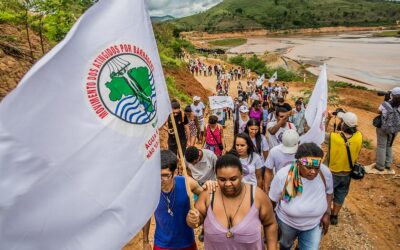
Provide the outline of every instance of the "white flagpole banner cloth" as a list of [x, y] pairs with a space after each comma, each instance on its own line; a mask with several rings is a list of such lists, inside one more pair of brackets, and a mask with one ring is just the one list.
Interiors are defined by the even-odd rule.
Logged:
[[270, 83], [274, 83], [277, 79], [278, 77], [277, 72], [275, 72], [271, 77], [268, 82]]
[[96, 250], [121, 249], [141, 228], [150, 217], [158, 203], [160, 191], [160, 162], [158, 129], [166, 120], [171, 110], [167, 91], [151, 23], [144, 0], [102, 0], [89, 9], [76, 23], [64, 40], [32, 67], [15, 90], [6, 97], [0, 105], [0, 249], [36, 249], [45, 250], [49, 249]]
[[233, 110], [234, 109], [234, 105], [233, 100], [230, 96], [211, 96], [209, 97], [209, 101], [210, 109], [212, 110], [224, 108], [229, 108]]
[[328, 91], [327, 68], [325, 63], [322, 68], [318, 79], [305, 112], [305, 116], [307, 123], [310, 128], [308, 132], [301, 136], [300, 139], [301, 143], [305, 143], [312, 142], [317, 143], [315, 144], [320, 145], [324, 142], [326, 129], [325, 126], [325, 119], [327, 107]]
[[258, 78], [256, 84], [258, 87], [263, 85], [263, 83], [265, 80], [265, 74], [263, 74], [259, 77], [261, 78]]

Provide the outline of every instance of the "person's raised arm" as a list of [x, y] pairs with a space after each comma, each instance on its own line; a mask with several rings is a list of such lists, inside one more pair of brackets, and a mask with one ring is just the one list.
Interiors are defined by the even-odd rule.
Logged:
[[192, 228], [196, 228], [203, 224], [205, 218], [207, 213], [207, 200], [209, 196], [209, 192], [202, 192], [199, 196], [199, 197], [195, 204], [195, 207], [189, 211], [186, 217], [186, 222], [188, 226]]
[[284, 112], [284, 117], [277, 122], [276, 125], [273, 126], [268, 129], [268, 130], [271, 135], [275, 135], [279, 130], [279, 129], [287, 123], [289, 117], [291, 112], [286, 112], [285, 114]]
[[256, 198], [255, 196], [256, 201], [258, 201], [260, 207], [259, 210], [259, 217], [264, 229], [264, 236], [266, 240], [266, 249], [271, 250], [276, 250], [277, 248], [278, 232], [278, 227], [272, 205], [270, 200], [269, 199], [262, 190], [257, 188], [256, 191]]

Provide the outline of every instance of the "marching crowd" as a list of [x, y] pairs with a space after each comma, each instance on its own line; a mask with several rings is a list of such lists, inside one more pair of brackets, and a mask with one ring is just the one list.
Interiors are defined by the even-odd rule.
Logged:
[[[349, 191], [351, 179], [363, 178], [355, 172], [359, 155], [362, 145], [362, 133], [357, 129], [358, 119], [354, 113], [341, 110], [327, 112], [326, 123], [327, 128], [334, 117], [334, 131], [326, 134], [328, 150], [325, 155], [319, 144], [311, 143], [300, 144], [300, 136], [309, 130], [305, 117], [306, 104], [302, 98], [296, 100], [294, 107], [286, 102], [289, 88], [285, 85], [271, 84], [258, 86], [256, 79], [251, 77], [250, 71], [240, 68], [229, 69], [219, 64], [208, 66], [197, 59], [190, 62], [190, 70], [194, 75], [217, 76], [216, 95], [227, 95], [232, 81], [239, 81], [233, 109], [209, 110], [198, 96], [193, 97], [193, 103], [182, 109], [178, 101], [172, 100], [171, 104], [184, 159], [188, 168], [188, 186], [194, 194], [195, 206], [191, 208], [185, 185], [185, 178], [178, 174], [178, 147], [174, 132], [171, 117], [168, 121], [168, 150], [161, 151], [161, 190], [160, 201], [154, 215], [156, 223], [153, 249], [197, 249], [193, 228], [200, 228], [199, 240], [204, 242], [204, 249], [278, 249], [291, 249], [297, 240], [297, 247], [301, 249], [318, 249], [323, 235], [327, 233], [330, 225], [339, 224], [338, 215]], [[381, 127], [377, 128], [378, 140], [378, 148], [377, 169], [389, 168], [392, 162], [391, 147], [399, 128], [388, 131], [388, 120], [397, 119], [396, 112], [400, 113], [400, 87], [392, 89], [390, 98], [379, 107], [381, 115]], [[227, 148], [224, 135], [226, 131], [225, 122], [231, 118], [233, 122], [233, 148]], [[152, 249], [148, 241], [150, 220], [143, 230], [144, 234], [143, 241], [145, 249]]]

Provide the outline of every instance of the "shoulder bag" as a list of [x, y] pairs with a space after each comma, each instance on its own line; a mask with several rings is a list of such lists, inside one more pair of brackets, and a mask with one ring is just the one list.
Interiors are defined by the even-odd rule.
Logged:
[[347, 153], [349, 164], [351, 169], [350, 176], [353, 179], [360, 180], [364, 178], [365, 174], [365, 170], [363, 166], [357, 162], [353, 165], [352, 161], [351, 154], [348, 141], [344, 134], [342, 132], [341, 135], [345, 142]]

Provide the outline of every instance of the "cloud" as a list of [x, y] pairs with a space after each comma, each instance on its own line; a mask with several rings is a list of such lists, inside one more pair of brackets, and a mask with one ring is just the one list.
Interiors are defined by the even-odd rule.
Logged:
[[214, 6], [223, 0], [147, 0], [151, 16], [158, 16], [171, 15], [175, 17], [181, 17], [195, 14], [199, 12], [204, 11]]

